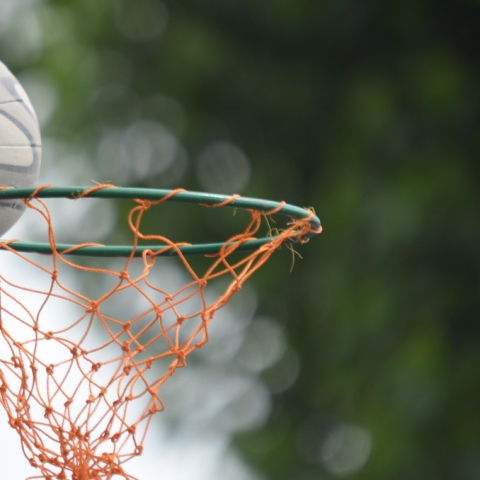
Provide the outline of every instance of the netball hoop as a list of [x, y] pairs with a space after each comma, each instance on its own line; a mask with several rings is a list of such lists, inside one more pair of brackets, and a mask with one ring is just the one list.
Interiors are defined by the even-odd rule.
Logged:
[[[42, 220], [45, 236], [44, 243], [0, 239], [0, 258], [13, 257], [19, 267], [10, 272], [4, 260], [0, 272], [0, 403], [7, 413], [10, 426], [19, 434], [25, 456], [39, 474], [33, 478], [82, 480], [119, 478], [134, 479], [123, 470], [124, 462], [142, 453], [143, 443], [153, 415], [164, 409], [160, 394], [161, 385], [178, 369], [185, 366], [188, 355], [208, 342], [208, 326], [215, 314], [270, 257], [279, 248], [305, 242], [321, 231], [320, 221], [313, 211], [274, 201], [187, 191], [121, 188], [110, 185], [99, 185], [92, 188], [43, 186], [36, 189], [0, 189], [0, 202], [17, 200]], [[132, 237], [131, 245], [106, 245], [95, 243], [66, 244], [57, 242], [51, 211], [46, 200], [58, 198], [80, 201], [86, 198], [122, 199], [130, 203], [124, 225]], [[229, 208], [246, 210], [248, 219], [241, 231], [219, 242], [195, 244], [173, 241], [160, 234], [144, 234], [145, 214], [164, 202], [194, 203], [206, 208]], [[187, 280], [179, 287], [165, 286], [165, 276], [162, 272], [162, 257], [175, 257], [182, 266]], [[209, 265], [200, 274], [191, 266], [190, 256], [203, 256]], [[93, 286], [87, 295], [74, 281], [79, 276], [88, 277]], [[85, 261], [85, 257], [106, 257], [101, 266]], [[271, 228], [274, 217], [285, 217], [284, 227]], [[207, 288], [212, 282], [217, 284], [213, 292]]]

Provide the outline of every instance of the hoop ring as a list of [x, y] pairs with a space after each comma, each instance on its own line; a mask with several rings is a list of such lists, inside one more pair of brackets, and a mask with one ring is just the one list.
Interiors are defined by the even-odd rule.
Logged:
[[[118, 187], [111, 185], [101, 185], [97, 187], [69, 186], [63, 187], [11, 188], [0, 190], [0, 200], [44, 198], [67, 198], [71, 199], [88, 198], [99, 198], [143, 200], [190, 203], [213, 207], [230, 207], [275, 214], [286, 216], [296, 220], [308, 219], [310, 230], [302, 239], [306, 240], [322, 230], [320, 219], [311, 210], [276, 201], [255, 198], [189, 191], [158, 189]], [[101, 257], [116, 257], [141, 256], [146, 251], [158, 251], [165, 247], [161, 245], [124, 246], [120, 245], [86, 245], [79, 248], [72, 244], [57, 244], [55, 248], [57, 252], [75, 255]], [[186, 256], [217, 254], [225, 244], [219, 241], [218, 243], [205, 243], [179, 246], [178, 250]], [[45, 254], [53, 254], [52, 245], [45, 243], [8, 241], [8, 247], [19, 252], [31, 252]], [[274, 235], [247, 241], [238, 247], [238, 251], [253, 251], [275, 239]], [[161, 256], [171, 256], [179, 254], [174, 250], [170, 249], [158, 254]], [[0, 244], [0, 249], [6, 248]]]

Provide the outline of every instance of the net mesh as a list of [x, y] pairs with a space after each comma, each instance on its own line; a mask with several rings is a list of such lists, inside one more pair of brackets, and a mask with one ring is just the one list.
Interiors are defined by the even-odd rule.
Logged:
[[[23, 451], [30, 464], [38, 470], [38, 475], [30, 478], [83, 480], [116, 478], [133, 479], [123, 468], [126, 461], [141, 454], [145, 437], [153, 416], [165, 408], [160, 396], [161, 385], [179, 369], [185, 366], [188, 355], [208, 342], [208, 327], [215, 314], [256, 270], [284, 243], [308, 238], [312, 228], [309, 219], [294, 220], [255, 251], [238, 253], [239, 246], [257, 237], [260, 229], [267, 225], [270, 213], [249, 209], [249, 220], [242, 232], [229, 238], [217, 254], [207, 256], [208, 266], [199, 274], [179, 249], [181, 245], [159, 235], [143, 235], [141, 226], [145, 213], [169, 197], [157, 201], [133, 200], [126, 220], [133, 235], [131, 255], [121, 260], [98, 261], [92, 264], [77, 256], [57, 252], [51, 212], [46, 202], [35, 195], [24, 201], [26, 208], [42, 219], [53, 255], [27, 255], [14, 250], [12, 241], [0, 241], [2, 268], [0, 272], [0, 402], [8, 415], [8, 423], [19, 435]], [[170, 260], [158, 257], [165, 249], [176, 252], [176, 261], [183, 269], [181, 285], [168, 276]], [[135, 249], [141, 241], [158, 242], [162, 248], [144, 251], [140, 258], [134, 258]], [[90, 244], [78, 244], [70, 250], [80, 249]], [[13, 259], [14, 263], [5, 261], [7, 255]], [[206, 287], [213, 283], [216, 287], [210, 290]], [[233, 196], [220, 207], [234, 200]]]

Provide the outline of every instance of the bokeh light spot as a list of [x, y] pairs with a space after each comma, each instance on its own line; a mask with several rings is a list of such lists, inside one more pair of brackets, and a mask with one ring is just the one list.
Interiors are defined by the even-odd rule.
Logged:
[[167, 8], [163, 2], [156, 0], [118, 0], [115, 4], [116, 24], [121, 33], [126, 37], [135, 41], [146, 41], [158, 36], [163, 32], [168, 22], [168, 12]]
[[41, 127], [44, 128], [48, 125], [56, 111], [59, 101], [58, 96], [58, 92], [54, 84], [44, 75], [31, 72], [19, 76], [19, 80], [28, 94], [34, 108]]
[[[0, 34], [5, 32], [5, 37], [3, 40], [5, 51], [9, 58], [15, 59], [16, 62], [28, 63], [39, 56], [44, 46], [42, 30], [38, 16], [35, 10], [30, 8], [21, 10], [21, 14], [15, 15], [16, 11], [11, 2], [4, 2], [0, 1]], [[4, 22], [4, 15], [8, 18], [7, 22]]]
[[321, 447], [320, 455], [326, 469], [332, 474], [338, 476], [344, 476], [352, 474], [361, 469], [365, 464], [370, 456], [372, 443], [370, 433], [365, 429], [356, 425], [346, 424], [342, 424], [333, 428], [326, 437]]
[[199, 182], [204, 189], [220, 193], [239, 193], [245, 189], [250, 181], [251, 171], [250, 163], [244, 152], [236, 145], [227, 141], [215, 141], [208, 145], [199, 156], [197, 159], [197, 174]]
[[[97, 148], [97, 165], [103, 181], [111, 181], [117, 184], [121, 184], [155, 178], [165, 173], [179, 161], [182, 151], [177, 139], [169, 130], [159, 123], [141, 120], [136, 122], [124, 129], [113, 129], [108, 131], [100, 138]], [[180, 162], [184, 167], [186, 162]]]
[[267, 317], [256, 317], [249, 327], [246, 340], [239, 354], [239, 360], [242, 366], [253, 372], [260, 372], [274, 365], [281, 359], [285, 352], [286, 348], [286, 342], [284, 330], [279, 325], [276, 321]]

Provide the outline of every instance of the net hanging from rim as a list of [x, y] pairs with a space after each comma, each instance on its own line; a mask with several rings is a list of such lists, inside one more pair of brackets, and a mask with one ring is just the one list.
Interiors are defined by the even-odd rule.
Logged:
[[[130, 189], [98, 184], [95, 188], [45, 186], [34, 189], [0, 189], [0, 202], [18, 201], [42, 220], [47, 241], [43, 244], [0, 239], [0, 402], [7, 414], [9, 425], [19, 434], [23, 451], [30, 464], [38, 470], [38, 479], [104, 480], [113, 478], [134, 479], [123, 468], [124, 462], [141, 454], [145, 437], [153, 415], [165, 409], [159, 393], [162, 385], [177, 369], [185, 366], [187, 356], [208, 342], [208, 326], [215, 314], [257, 269], [282, 245], [305, 241], [321, 231], [320, 221], [311, 210], [272, 201], [176, 190]], [[86, 197], [131, 199], [126, 222], [132, 235], [131, 246], [57, 243], [50, 208], [44, 198], [64, 198], [78, 200]], [[248, 211], [248, 221], [242, 231], [222, 242], [196, 245], [174, 242], [163, 236], [142, 234], [145, 214], [161, 202], [194, 202], [205, 207], [233, 207]], [[173, 290], [162, 274], [164, 263], [160, 257], [175, 257], [189, 280]], [[191, 267], [190, 255], [201, 255], [209, 262], [200, 274]], [[269, 219], [277, 214], [288, 219], [284, 228], [271, 230]], [[88, 262], [84, 257], [115, 257], [106, 262]], [[223, 289], [208, 290], [207, 286], [220, 280]], [[16, 267], [9, 270], [6, 255], [14, 257]], [[77, 279], [86, 277], [87, 288], [80, 288]], [[27, 255], [29, 251], [48, 255]]]

